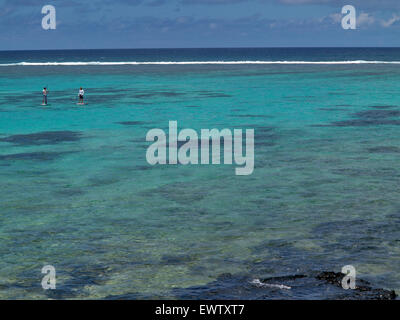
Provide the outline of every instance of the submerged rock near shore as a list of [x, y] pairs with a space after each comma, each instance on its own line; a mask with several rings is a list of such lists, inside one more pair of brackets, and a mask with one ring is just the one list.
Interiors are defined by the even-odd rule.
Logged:
[[[369, 282], [358, 278], [355, 289], [352, 289], [352, 296], [350, 297], [344, 296], [343, 299], [361, 299], [366, 300], [364, 299], [381, 300], [392, 300], [396, 299], [397, 295], [394, 290], [388, 290], [375, 288], [371, 287]], [[343, 277], [343, 273], [327, 272], [323, 272], [316, 276], [317, 281], [318, 280], [324, 281], [332, 285], [342, 288], [342, 284], [341, 284]]]
[[204, 286], [193, 287], [189, 288], [175, 289], [174, 293], [178, 299], [247, 299], [251, 300], [268, 299], [298, 300], [302, 299], [323, 300], [391, 300], [396, 299], [397, 295], [394, 290], [388, 290], [374, 287], [367, 281], [361, 279], [357, 279], [355, 289], [344, 290], [341, 283], [345, 274], [327, 271], [308, 274], [302, 274], [286, 275], [261, 279], [251, 278], [244, 276], [228, 274], [224, 274], [218, 277], [218, 279]]

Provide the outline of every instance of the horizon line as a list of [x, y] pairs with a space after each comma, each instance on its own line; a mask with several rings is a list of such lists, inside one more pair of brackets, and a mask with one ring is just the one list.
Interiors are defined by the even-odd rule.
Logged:
[[347, 46], [342, 46], [344, 47], [336, 46], [278, 46], [265, 47], [259, 46], [250, 46], [248, 47], [245, 46], [241, 47], [164, 47], [158, 48], [154, 47], [134, 48], [95, 48], [77, 49], [71, 48], [49, 49], [8, 49], [4, 50], [0, 49], [0, 52], [16, 52], [39, 51], [79, 51], [102, 50], [185, 50], [208, 49], [399, 49], [400, 46], [353, 46], [355, 47]]

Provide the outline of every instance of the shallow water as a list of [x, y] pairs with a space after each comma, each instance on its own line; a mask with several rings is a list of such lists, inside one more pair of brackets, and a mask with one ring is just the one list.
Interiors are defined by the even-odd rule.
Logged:
[[[74, 66], [13, 66], [0, 68], [0, 240], [0, 298], [183, 298], [192, 297], [193, 288], [217, 289], [219, 275], [230, 273], [239, 279], [254, 279], [327, 270], [340, 271], [343, 265], [355, 265], [359, 276], [379, 287], [400, 290], [399, 238], [400, 202], [398, 195], [400, 140], [400, 99], [396, 94], [400, 88], [400, 65], [264, 65]], [[152, 128], [167, 129], [169, 120], [177, 120], [179, 129], [255, 128], [255, 172], [249, 176], [235, 176], [235, 165], [151, 166], [146, 163], [146, 133]], [[41, 288], [41, 267], [54, 264], [57, 272], [57, 291], [47, 292]], [[306, 285], [293, 296], [264, 287], [267, 298], [322, 298]], [[260, 298], [260, 289], [245, 284], [246, 294], [236, 289], [232, 297]], [[76, 107], [77, 89], [84, 86], [88, 105]], [[41, 106], [41, 88], [46, 84], [49, 88], [49, 107]], [[212, 298], [227, 297], [223, 293]]]

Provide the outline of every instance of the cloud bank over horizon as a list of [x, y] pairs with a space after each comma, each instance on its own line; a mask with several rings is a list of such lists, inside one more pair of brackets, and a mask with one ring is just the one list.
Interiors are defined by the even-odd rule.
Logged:
[[[91, 1], [63, 0], [53, 0], [49, 3], [37, 0], [0, 0], [0, 50], [27, 49], [100, 48], [152, 48], [201, 47], [244, 47], [363, 46], [399, 46], [400, 32], [400, 0], [355, 0], [351, 1], [337, 0], [143, 0], [95, 0]], [[41, 8], [47, 4], [51, 4], [57, 9], [57, 30], [43, 30], [41, 26], [42, 15]], [[350, 4], [357, 8], [357, 30], [342, 30], [341, 23], [343, 6]]]

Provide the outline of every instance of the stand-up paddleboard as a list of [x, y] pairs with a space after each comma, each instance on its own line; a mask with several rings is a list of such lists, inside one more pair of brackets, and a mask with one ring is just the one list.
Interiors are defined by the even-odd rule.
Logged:
[[87, 105], [87, 103], [76, 103], [76, 105]]

